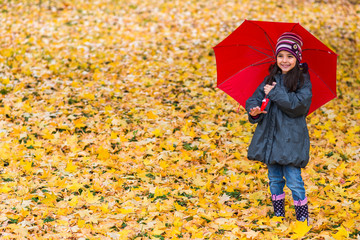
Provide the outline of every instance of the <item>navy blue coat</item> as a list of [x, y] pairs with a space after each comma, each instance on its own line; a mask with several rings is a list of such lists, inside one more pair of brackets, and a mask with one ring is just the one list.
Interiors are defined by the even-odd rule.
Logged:
[[[307, 73], [303, 75], [305, 80], [302, 87], [293, 92], [289, 92], [283, 82], [283, 75], [279, 74], [275, 76], [276, 84], [274, 88], [269, 92], [268, 97], [270, 100], [265, 110], [268, 114], [260, 114], [259, 118], [254, 118], [248, 114], [250, 123], [258, 123], [248, 150], [248, 159], [260, 161], [269, 164], [292, 165], [298, 167], [304, 168], [307, 164], [309, 160], [309, 150], [310, 146], [309, 135], [305, 118], [306, 118], [311, 104], [312, 94], [312, 87], [309, 74]], [[249, 114], [251, 108], [261, 105], [262, 100], [266, 94], [264, 92], [265, 80], [256, 90], [252, 96], [246, 102], [246, 109]]]

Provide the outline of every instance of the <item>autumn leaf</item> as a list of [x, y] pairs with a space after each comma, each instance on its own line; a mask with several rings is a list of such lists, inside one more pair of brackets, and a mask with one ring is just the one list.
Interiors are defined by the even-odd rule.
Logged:
[[55, 194], [51, 193], [45, 193], [45, 197], [41, 200], [41, 202], [49, 206], [54, 206], [55, 202], [56, 202], [57, 196]]
[[148, 118], [154, 120], [158, 118], [158, 116], [151, 111], [149, 111], [146, 115]]
[[70, 162], [67, 163], [65, 170], [66, 171], [70, 173], [72, 173], [76, 171], [77, 170], [77, 166], [70, 161]]
[[104, 160], [108, 159], [110, 156], [110, 155], [107, 149], [102, 146], [101, 145], [97, 151], [99, 159]]
[[296, 239], [304, 237], [310, 230], [312, 227], [313, 226], [308, 226], [308, 224], [307, 220], [303, 221], [296, 221], [294, 227], [293, 225], [294, 236], [293, 234], [292, 239]]
[[341, 227], [336, 230], [338, 230], [337, 233], [332, 235], [335, 239], [339, 240], [340, 239], [345, 239], [349, 237], [349, 233], [342, 225]]

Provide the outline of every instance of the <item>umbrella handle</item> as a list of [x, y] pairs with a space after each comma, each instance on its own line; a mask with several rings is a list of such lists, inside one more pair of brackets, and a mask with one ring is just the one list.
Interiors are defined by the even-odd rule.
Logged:
[[262, 104], [260, 110], [263, 111], [266, 107], [269, 101], [269, 98], [268, 100], [267, 95], [264, 96], [266, 97], [262, 100]]

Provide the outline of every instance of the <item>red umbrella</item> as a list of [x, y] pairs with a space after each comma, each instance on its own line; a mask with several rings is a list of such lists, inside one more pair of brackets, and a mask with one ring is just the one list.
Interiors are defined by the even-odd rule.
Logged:
[[310, 107], [309, 114], [329, 101], [336, 97], [336, 76], [337, 54], [320, 41], [298, 23], [255, 21], [245, 20], [235, 31], [214, 47], [217, 69], [217, 87], [232, 97], [244, 107], [246, 101], [254, 92], [268, 74], [269, 65], [275, 62], [275, 48], [277, 40], [282, 33], [287, 32], [293, 32], [301, 36], [303, 40], [302, 55], [303, 57], [302, 62], [308, 63], [313, 95], [312, 102]]

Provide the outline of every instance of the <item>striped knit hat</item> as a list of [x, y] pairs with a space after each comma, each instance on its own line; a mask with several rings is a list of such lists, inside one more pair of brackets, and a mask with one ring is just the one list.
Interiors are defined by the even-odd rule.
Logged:
[[279, 38], [276, 45], [276, 57], [280, 51], [284, 50], [289, 52], [294, 55], [299, 62], [300, 63], [302, 59], [302, 47], [303, 45], [302, 38], [298, 35], [292, 32], [284, 32]]

